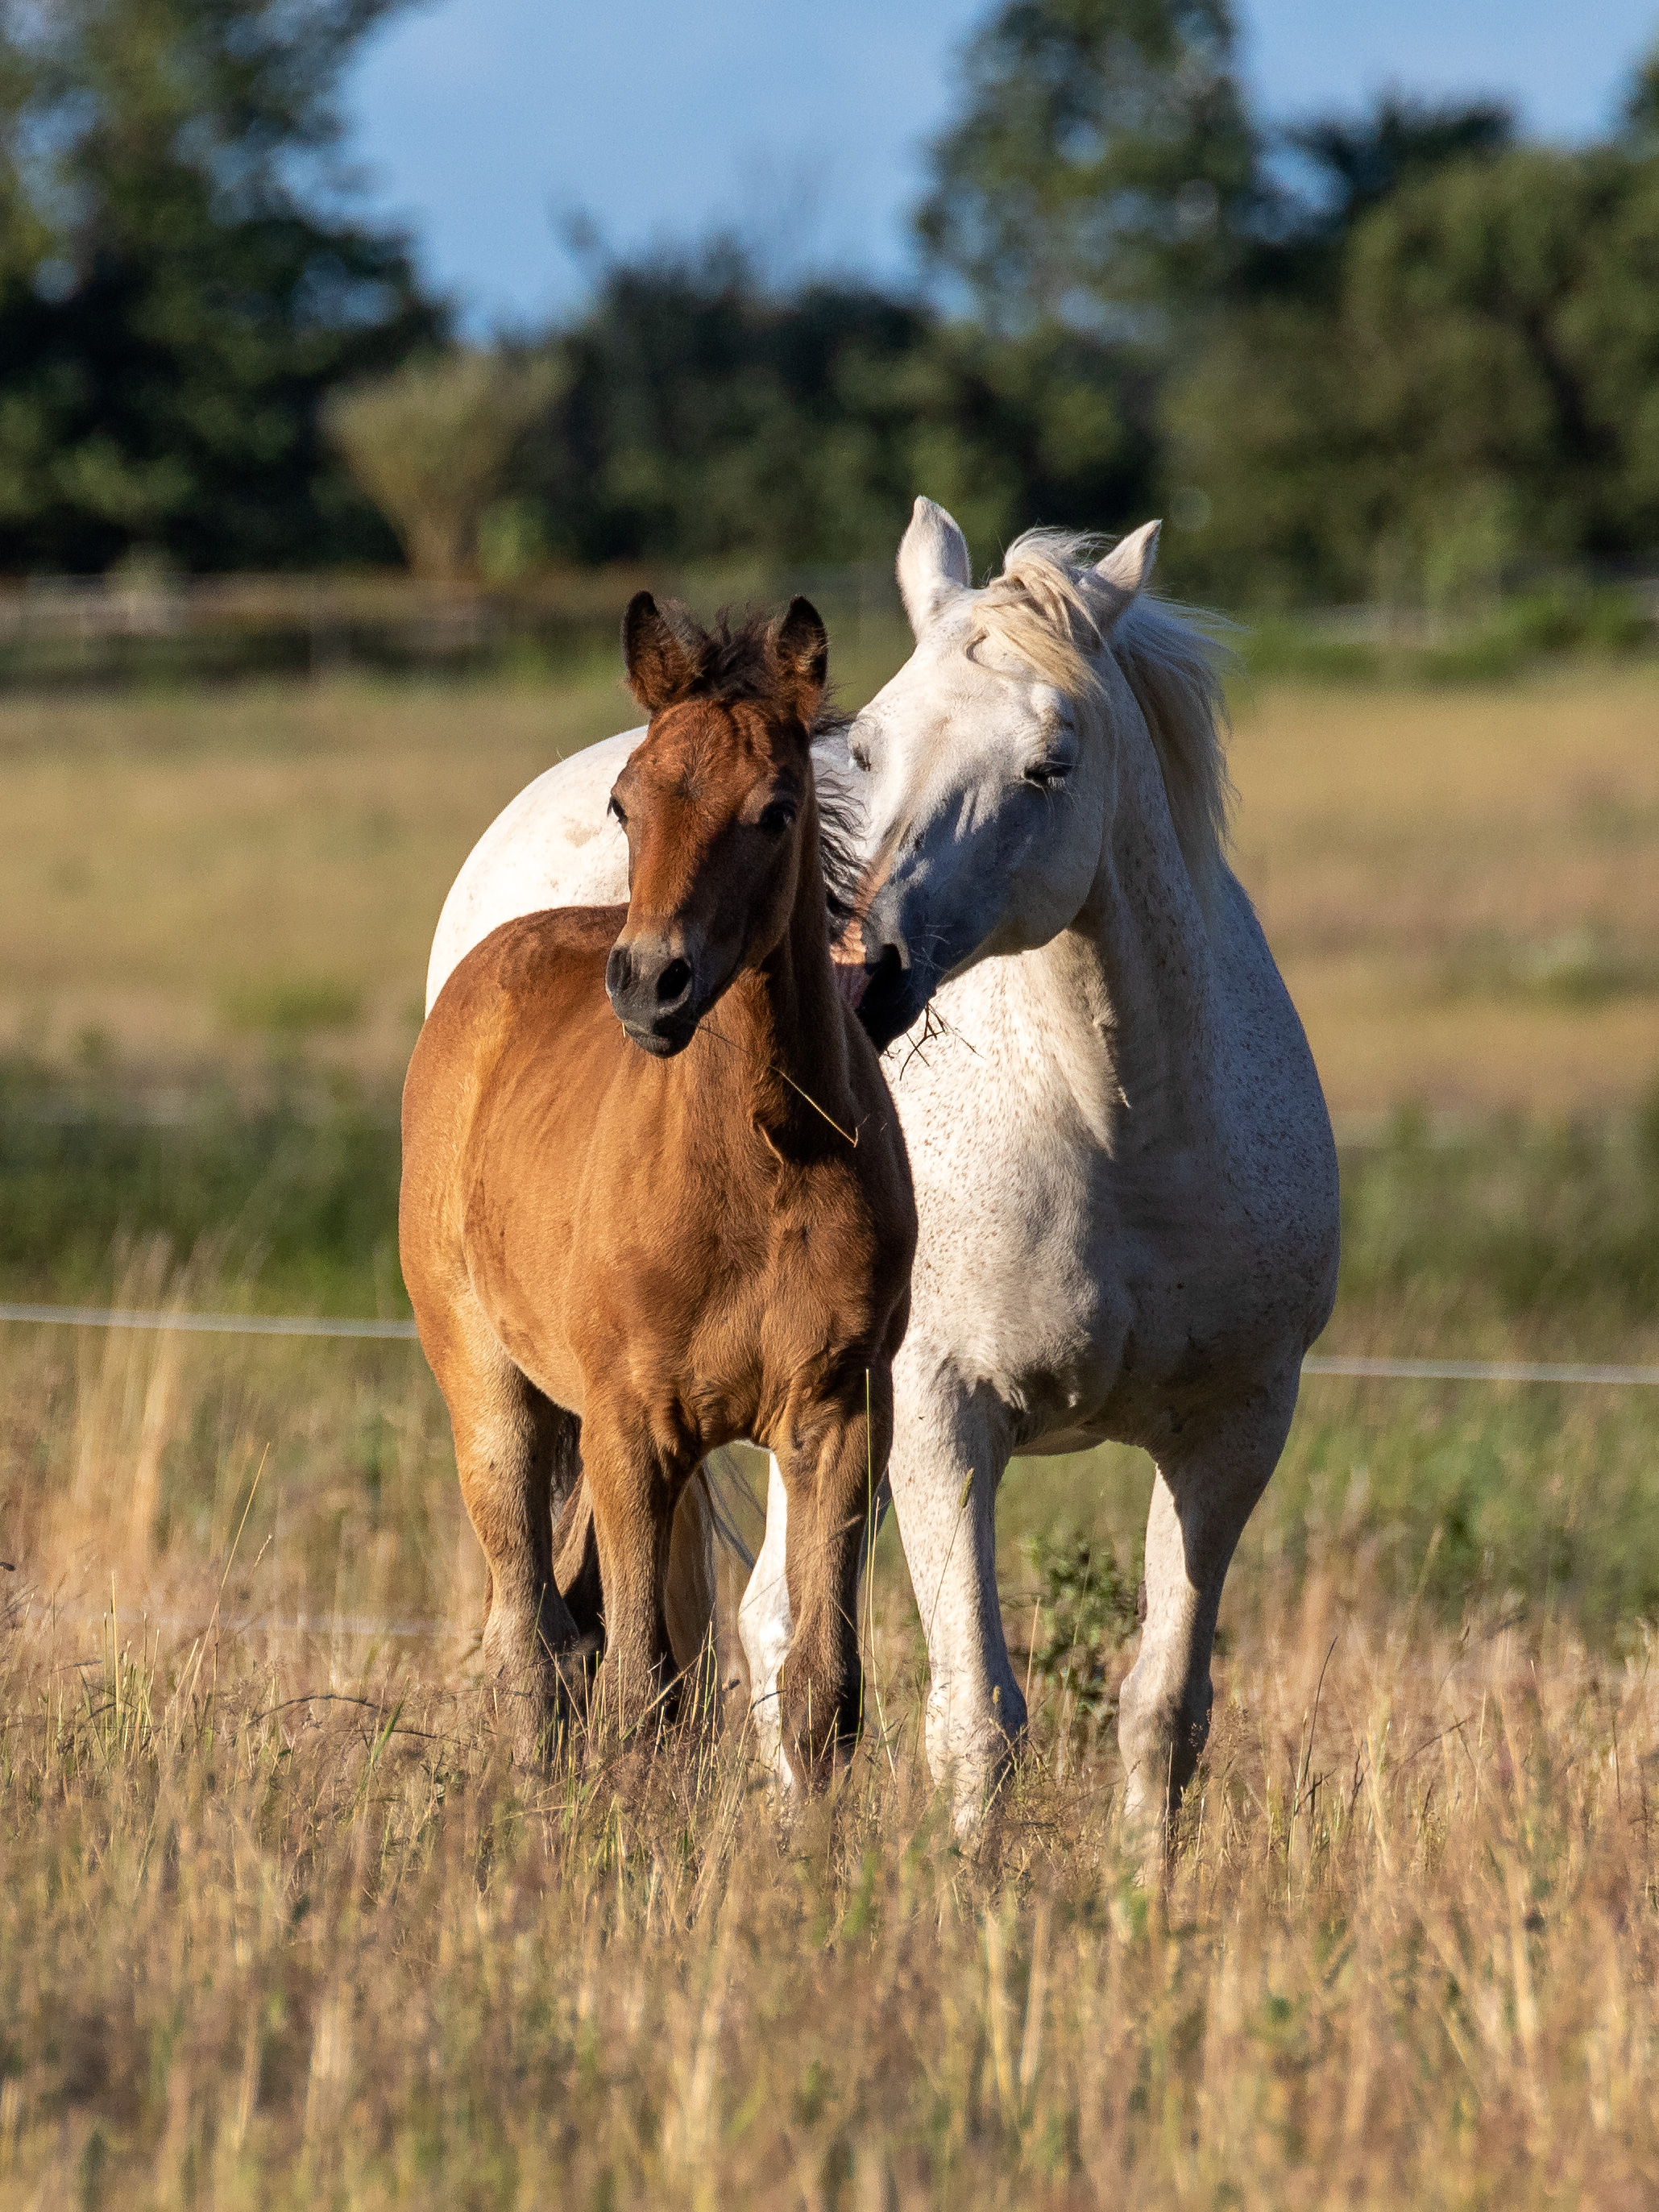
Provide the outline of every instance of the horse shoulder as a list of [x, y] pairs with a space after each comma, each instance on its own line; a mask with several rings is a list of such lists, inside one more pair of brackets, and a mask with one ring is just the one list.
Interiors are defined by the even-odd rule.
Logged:
[[501, 924], [462, 959], [447, 981], [417, 1040], [404, 1090], [404, 1123], [406, 1185], [412, 1164], [444, 1164], [450, 1176], [471, 1189], [495, 1178], [503, 1152], [514, 1155], [511, 1173], [544, 1176], [567, 1149], [533, 1146], [523, 1124], [540, 1118], [552, 1097], [590, 1095], [623, 1042], [604, 994], [604, 963], [622, 922], [617, 909], [550, 909]]

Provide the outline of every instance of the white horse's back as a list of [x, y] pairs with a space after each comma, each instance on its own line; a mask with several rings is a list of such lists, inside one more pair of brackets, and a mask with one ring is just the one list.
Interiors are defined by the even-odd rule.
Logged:
[[487, 829], [470, 854], [445, 901], [432, 946], [426, 989], [426, 1010], [429, 1012], [449, 975], [465, 955], [504, 922], [554, 906], [611, 905], [627, 897], [627, 847], [624, 834], [606, 811], [611, 787], [644, 732], [636, 728], [592, 745], [549, 769], [519, 793]]

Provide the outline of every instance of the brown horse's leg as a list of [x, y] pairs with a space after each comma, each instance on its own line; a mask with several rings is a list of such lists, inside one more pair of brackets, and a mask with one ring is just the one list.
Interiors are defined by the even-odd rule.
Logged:
[[669, 1718], [678, 1705], [677, 1672], [665, 1605], [675, 1507], [691, 1467], [665, 1461], [640, 1418], [589, 1403], [584, 1427], [584, 1462], [604, 1601], [605, 1655], [600, 1670], [598, 1708], [615, 1726], [631, 1728], [653, 1711]]
[[787, 1502], [786, 1572], [794, 1632], [779, 1679], [779, 1713], [783, 1751], [795, 1783], [810, 1790], [826, 1784], [837, 1760], [848, 1755], [861, 1725], [863, 1685], [857, 1631], [858, 1587], [872, 1499], [884, 1476], [891, 1432], [891, 1379], [885, 1370], [870, 1371], [870, 1419], [866, 1420], [865, 1374], [863, 1369], [840, 1403], [800, 1412], [795, 1449], [778, 1454]]
[[480, 1315], [457, 1314], [432, 1361], [450, 1410], [462, 1496], [489, 1565], [489, 1585], [482, 1655], [484, 1670], [510, 1700], [514, 1754], [526, 1762], [539, 1756], [567, 1699], [560, 1659], [577, 1643], [577, 1631], [554, 1580], [551, 1541], [554, 1484], [568, 1479], [580, 1429], [573, 1415], [555, 1406], [513, 1365]]
[[715, 1613], [718, 1594], [717, 1534], [703, 1472], [700, 1469], [684, 1487], [673, 1516], [665, 1595], [665, 1615], [675, 1664], [692, 1686], [694, 1710], [707, 1712], [719, 1690]]
[[[701, 1703], [719, 1686], [718, 1661], [714, 1648], [718, 1588], [717, 1539], [714, 1512], [701, 1475], [686, 1483], [672, 1519], [664, 1601], [665, 1621], [676, 1667], [686, 1674], [708, 1662], [708, 1681], [699, 1680], [698, 1699]], [[605, 1640], [604, 1594], [591, 1492], [584, 1478], [570, 1492], [553, 1534], [554, 1573], [558, 1589], [571, 1613], [584, 1648], [598, 1652]]]

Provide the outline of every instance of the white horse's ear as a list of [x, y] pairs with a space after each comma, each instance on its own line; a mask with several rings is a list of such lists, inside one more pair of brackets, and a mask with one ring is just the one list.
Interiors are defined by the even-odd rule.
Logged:
[[920, 495], [897, 552], [896, 570], [902, 599], [914, 633], [918, 639], [949, 599], [969, 585], [971, 573], [968, 545], [960, 528], [947, 511]]
[[1161, 520], [1151, 520], [1124, 538], [1097, 564], [1095, 574], [1108, 588], [1113, 602], [1107, 627], [1114, 625], [1150, 581], [1156, 559]]

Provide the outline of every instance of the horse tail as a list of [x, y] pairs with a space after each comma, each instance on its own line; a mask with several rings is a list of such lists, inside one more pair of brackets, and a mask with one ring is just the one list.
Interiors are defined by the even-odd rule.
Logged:
[[753, 1495], [733, 1449], [722, 1446], [709, 1455], [700, 1470], [716, 1536], [748, 1571], [753, 1570], [756, 1555], [742, 1533], [738, 1516], [745, 1510], [751, 1516], [755, 1509]]

